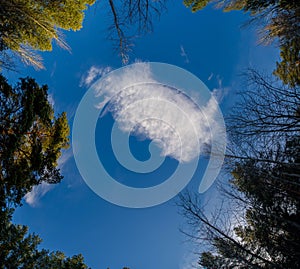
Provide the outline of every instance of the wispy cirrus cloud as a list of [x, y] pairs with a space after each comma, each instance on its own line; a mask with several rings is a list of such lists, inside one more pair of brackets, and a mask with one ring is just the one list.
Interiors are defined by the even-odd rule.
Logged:
[[219, 104], [220, 103], [221, 103], [224, 97], [229, 93], [230, 89], [230, 87], [226, 86], [223, 85], [223, 78], [219, 75], [217, 73], [217, 75], [212, 72], [211, 73], [207, 79], [209, 81], [215, 82], [216, 84], [216, 85], [213, 89], [213, 93], [215, 97]]
[[55, 100], [52, 94], [48, 94], [48, 95], [47, 99], [49, 103], [53, 108], [55, 105]]
[[81, 77], [80, 86], [81, 87], [88, 87], [97, 79], [108, 73], [112, 70], [111, 67], [103, 67], [91, 66], [89, 70]]
[[66, 150], [64, 150], [62, 151], [62, 155], [60, 157], [57, 162], [57, 167], [62, 171], [69, 160], [73, 155], [73, 152], [71, 148], [70, 148]]
[[187, 53], [186, 53], [184, 48], [183, 45], [180, 45], [180, 55], [185, 59], [185, 63], [189, 63], [190, 62], [188, 57]]
[[39, 202], [42, 197], [48, 192], [55, 187], [54, 186], [54, 185], [43, 182], [42, 183], [32, 188], [31, 192], [27, 193], [24, 198], [26, 203], [33, 207], [35, 207], [39, 205]]
[[230, 87], [226, 86], [223, 85], [223, 79], [219, 76], [221, 75], [216, 75], [218, 76], [215, 76], [216, 81], [218, 86], [213, 89], [213, 92], [216, 99], [219, 103], [221, 103], [224, 97], [229, 93], [230, 89]]

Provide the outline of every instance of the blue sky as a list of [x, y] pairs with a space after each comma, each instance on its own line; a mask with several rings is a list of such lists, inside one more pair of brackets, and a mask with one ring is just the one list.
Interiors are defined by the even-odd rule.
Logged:
[[[185, 223], [179, 213], [175, 204], [176, 198], [155, 207], [140, 209], [123, 208], [110, 203], [97, 196], [85, 183], [77, 169], [71, 149], [63, 154], [60, 165], [64, 179], [60, 184], [51, 188], [45, 187], [40, 189], [27, 200], [32, 204], [26, 203], [15, 212], [14, 221], [29, 226], [31, 232], [38, 234], [43, 240], [42, 246], [51, 250], [60, 250], [69, 255], [80, 253], [84, 255], [86, 263], [92, 268], [115, 269], [127, 266], [133, 269], [184, 269], [191, 268], [191, 264], [197, 257], [190, 252], [193, 248], [179, 230]], [[154, 22], [154, 32], [135, 40], [134, 54], [131, 58], [131, 63], [137, 60], [168, 63], [184, 68], [197, 76], [212, 90], [217, 89], [223, 97], [220, 106], [225, 115], [229, 112], [234, 100], [234, 93], [240, 89], [240, 78], [238, 74], [245, 68], [252, 66], [266, 71], [272, 70], [274, 62], [279, 56], [274, 48], [258, 46], [254, 30], [247, 28], [241, 29], [242, 24], [247, 20], [247, 16], [239, 12], [223, 13], [210, 7], [193, 15], [182, 3], [173, 1], [167, 4], [168, 11]], [[112, 48], [111, 42], [105, 38], [109, 19], [106, 12], [99, 7], [91, 7], [87, 12], [82, 31], [76, 32], [66, 32], [65, 37], [72, 50], [71, 54], [54, 45], [53, 52], [42, 53], [46, 70], [37, 71], [30, 67], [21, 68], [19, 73], [6, 73], [12, 83], [19, 77], [32, 76], [41, 84], [48, 84], [50, 93], [56, 112], [67, 111], [70, 124], [72, 125], [77, 106], [88, 88], [82, 83], [91, 69], [100, 70], [109, 67], [114, 70], [122, 66], [120, 59]], [[147, 159], [147, 146], [149, 141], [143, 141], [131, 136], [133, 150], [140, 160]], [[188, 187], [192, 189], [198, 186], [207, 162], [203, 161], [192, 181]], [[214, 200], [214, 193], [213, 187], [201, 198]], [[96, 131], [100, 135], [105, 131], [98, 127]], [[169, 169], [174, 164], [169, 163]], [[101, 140], [95, 144], [100, 145]], [[110, 160], [108, 154], [106, 159]]]

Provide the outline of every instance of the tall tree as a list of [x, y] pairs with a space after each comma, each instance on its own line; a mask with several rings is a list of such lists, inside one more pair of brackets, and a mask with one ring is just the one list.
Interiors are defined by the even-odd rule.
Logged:
[[40, 182], [55, 183], [60, 181], [62, 177], [57, 167], [57, 161], [61, 154], [61, 150], [69, 146], [69, 128], [65, 112], [55, 118], [53, 108], [49, 102], [47, 93], [48, 87], [45, 85], [40, 87], [32, 78], [21, 79], [14, 88], [8, 84], [7, 80], [0, 74], [0, 181], [0, 207], [5, 207], [15, 204], [20, 204], [21, 200], [26, 193], [30, 191], [33, 186], [42, 183]]
[[40, 68], [42, 67], [41, 59], [34, 52], [35, 50], [48, 51], [52, 49], [52, 39], [56, 40], [61, 47], [68, 48], [61, 35], [59, 29], [78, 31], [82, 26], [84, 15], [83, 11], [87, 8], [87, 5], [92, 5], [96, 0], [58, 0], [54, 1], [38, 0], [2, 0], [0, 8], [0, 51], [2, 58], [9, 54], [7, 50], [17, 53], [26, 62]]
[[[32, 0], [28, 1], [24, 0], [3, 0], [0, 9], [0, 67], [13, 68], [11, 51], [21, 56], [22, 60], [39, 68], [43, 67], [40, 56], [34, 51], [39, 50], [43, 51], [52, 49], [52, 39], [56, 40], [59, 45], [67, 49], [69, 49], [59, 30], [79, 30], [82, 26], [84, 11], [88, 5], [94, 4], [96, 0], [82, 0], [78, 1], [66, 0], [47, 1], [43, 0]], [[119, 53], [124, 64], [128, 62], [131, 49], [133, 45], [133, 38], [152, 31], [154, 18], [159, 16], [165, 9], [165, 4], [166, 0], [149, 0], [119, 1], [109, 0], [103, 3], [111, 16], [112, 22], [108, 30], [108, 38], [114, 42], [114, 47]]]
[[61, 251], [51, 252], [47, 250], [38, 248], [42, 240], [37, 235], [28, 233], [28, 227], [26, 226], [13, 224], [11, 221], [11, 210], [1, 210], [0, 215], [0, 269], [10, 269], [14, 268], [27, 269], [84, 269], [88, 269], [81, 254], [70, 257], [66, 257]]
[[40, 86], [31, 78], [21, 79], [13, 88], [1, 74], [0, 76], [0, 262], [0, 268], [6, 269], [15, 268], [29, 269], [34, 268], [56, 269], [61, 268], [84, 269], [88, 268], [84, 262], [82, 255], [76, 255], [72, 257], [67, 257], [60, 251], [52, 252], [38, 247], [42, 240], [37, 235], [28, 233], [28, 227], [12, 223], [12, 216], [15, 206], [20, 205], [22, 197], [34, 187], [42, 182], [55, 183], [59, 182], [62, 177], [57, 166], [57, 161], [61, 154], [61, 149], [69, 147], [69, 128], [65, 112], [55, 118], [53, 109], [48, 100], [47, 86]]
[[[274, 70], [274, 74], [280, 78], [285, 84], [288, 84], [292, 86], [300, 85], [300, 34], [297, 37], [297, 33], [300, 33], [300, 28], [299, 27], [298, 32], [295, 32], [295, 37], [289, 42], [288, 42], [281, 46], [281, 50], [280, 55], [282, 60], [281, 61], [276, 63], [277, 66], [275, 72]], [[298, 25], [300, 25], [300, 22], [298, 22]]]
[[207, 214], [197, 196], [194, 200], [191, 195], [182, 196], [181, 205], [184, 214], [196, 232], [193, 236], [208, 243], [207, 248], [202, 251], [199, 264], [206, 268], [296, 268], [300, 267], [300, 242], [299, 237], [300, 225], [300, 138], [299, 87], [290, 88], [275, 81], [271, 82], [252, 69], [247, 75], [251, 86], [240, 98], [241, 102], [230, 122], [231, 127], [229, 129], [234, 147], [227, 156], [228, 166], [230, 173], [230, 185], [221, 188], [221, 193], [229, 200], [223, 200], [224, 206], [220, 209], [216, 218]]
[[281, 61], [277, 63], [277, 67], [274, 73], [277, 76], [286, 84], [292, 86], [299, 85], [300, 81], [300, 6], [297, 0], [216, 0], [184, 0], [184, 4], [194, 12], [201, 10], [209, 3], [216, 3], [217, 6], [222, 8], [226, 11], [237, 10], [242, 10], [250, 13], [252, 22], [256, 22], [260, 28], [261, 41], [267, 43], [271, 42], [275, 40], [279, 45], [281, 52]]

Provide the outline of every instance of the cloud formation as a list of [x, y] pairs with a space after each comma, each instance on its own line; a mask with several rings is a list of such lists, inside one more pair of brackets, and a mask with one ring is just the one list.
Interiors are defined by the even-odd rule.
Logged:
[[185, 59], [185, 63], [189, 63], [190, 62], [188, 57], [183, 46], [181, 44], [180, 49], [180, 55]]
[[178, 90], [161, 84], [153, 79], [151, 72], [150, 67], [147, 63], [141, 63], [138, 65], [134, 65], [120, 74], [116, 75], [112, 74], [105, 78], [100, 80], [94, 84], [97, 96], [103, 97], [104, 101], [98, 104], [97, 108], [102, 109], [105, 107], [104, 113], [111, 112], [120, 129], [125, 132], [133, 132], [138, 136], [146, 137], [157, 142], [158, 147], [161, 147], [161, 156], [169, 156], [181, 162], [189, 162], [200, 154], [202, 148], [211, 142], [211, 132], [217, 131], [219, 127], [215, 118], [216, 116], [218, 105], [213, 95], [204, 107], [199, 108], [197, 104], [188, 96]]
[[221, 103], [224, 97], [229, 93], [230, 89], [230, 87], [224, 87], [223, 84], [223, 79], [219, 76], [221, 75], [217, 75], [216, 77], [216, 81], [218, 85], [217, 88], [215, 88], [213, 89], [213, 93], [216, 99], [219, 103]]
[[80, 87], [84, 87], [82, 86], [88, 87], [97, 79], [101, 77], [112, 70], [111, 69], [110, 67], [103, 67], [91, 66], [89, 70], [82, 76], [80, 83]]
[[54, 185], [43, 182], [42, 183], [32, 188], [31, 192], [27, 193], [24, 198], [26, 203], [33, 207], [35, 207], [39, 205], [39, 202], [41, 198], [42, 197], [49, 191], [53, 188], [54, 188]]
[[212, 72], [208, 78], [208, 82], [209, 81], [213, 78], [214, 74]]
[[56, 106], [55, 105], [55, 101], [54, 98], [52, 94], [48, 94], [47, 100], [52, 107]]

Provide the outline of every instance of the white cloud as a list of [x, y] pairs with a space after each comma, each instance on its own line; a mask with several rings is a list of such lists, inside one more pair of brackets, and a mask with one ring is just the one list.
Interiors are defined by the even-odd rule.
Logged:
[[84, 87], [82, 86], [88, 87], [97, 79], [110, 72], [111, 70], [111, 68], [109, 67], [103, 67], [91, 66], [89, 70], [82, 76], [80, 83], [80, 87]]
[[223, 86], [223, 82], [222, 78], [218, 75], [216, 77], [217, 84], [218, 82], [218, 87], [213, 89], [213, 94], [216, 99], [219, 103], [221, 103], [223, 99], [228, 93], [230, 91], [230, 87], [225, 87]]
[[57, 65], [57, 64], [56, 60], [53, 64], [52, 69], [50, 76], [53, 77], [55, 73]]
[[49, 191], [53, 188], [54, 188], [54, 185], [43, 182], [42, 183], [32, 188], [31, 192], [27, 193], [24, 198], [26, 203], [28, 203], [30, 206], [35, 207], [39, 205], [39, 200]]
[[125, 132], [130, 132], [134, 131], [136, 135], [140, 135], [156, 141], [159, 140], [158, 145], [161, 149], [163, 156], [169, 156], [174, 158], [181, 162], [188, 162], [199, 155], [203, 146], [210, 144], [211, 134], [219, 128], [215, 119], [218, 105], [213, 96], [206, 105], [206, 106], [200, 109], [192, 100], [184, 94], [175, 90], [157, 83], [152, 77], [150, 66], [146, 63], [141, 63], [138, 65], [134, 65], [117, 75], [113, 74], [99, 81], [99, 84], [94, 85], [97, 96], [101, 96], [105, 99], [97, 107], [101, 110], [108, 101], [110, 102], [105, 109], [104, 113], [110, 111], [118, 124], [120, 129]]
[[70, 148], [66, 150], [64, 150], [62, 151], [62, 155], [60, 157], [57, 162], [57, 167], [62, 170], [65, 165], [69, 159], [73, 156], [73, 152], [71, 148]]
[[47, 100], [50, 104], [53, 108], [55, 106], [55, 102], [54, 98], [52, 94], [48, 94]]
[[185, 62], [188, 63], [189, 63], [189, 59], [187, 55], [183, 46], [181, 44], [180, 49], [180, 55], [185, 58]]

